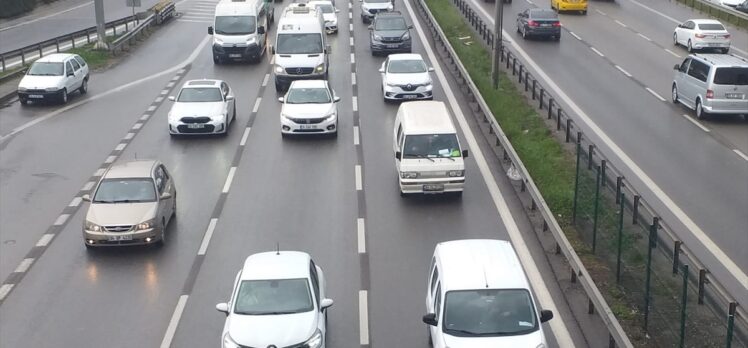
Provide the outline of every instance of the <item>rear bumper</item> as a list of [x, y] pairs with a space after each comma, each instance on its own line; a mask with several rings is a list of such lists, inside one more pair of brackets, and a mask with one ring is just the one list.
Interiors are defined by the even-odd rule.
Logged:
[[738, 115], [743, 114], [748, 115], [748, 99], [739, 100], [735, 99], [711, 99], [710, 101], [704, 102], [702, 106], [704, 111], [711, 114], [728, 114]]
[[692, 48], [699, 49], [718, 48], [722, 49], [726, 48], [730, 49], [730, 42], [728, 41], [700, 41], [696, 40], [691, 42]]
[[552, 36], [557, 37], [561, 35], [561, 31], [560, 27], [546, 28], [538, 28], [528, 27], [527, 30], [527, 34], [533, 36]]
[[412, 52], [412, 45], [410, 41], [405, 41], [398, 43], [385, 43], [374, 41], [370, 41], [370, 48], [372, 52], [404, 53], [408, 53]]
[[561, 2], [558, 4], [559, 10], [564, 11], [585, 11], [589, 8], [588, 7], [587, 3], [569, 3]]

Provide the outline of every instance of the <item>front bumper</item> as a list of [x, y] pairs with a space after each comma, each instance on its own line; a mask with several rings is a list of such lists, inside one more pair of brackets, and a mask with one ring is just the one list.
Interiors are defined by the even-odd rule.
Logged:
[[250, 60], [248, 59], [256, 60], [260, 58], [262, 51], [259, 45], [255, 44], [251, 44], [247, 46], [224, 46], [217, 44], [212, 45], [213, 56], [223, 59], [240, 60]]
[[368, 11], [361, 8], [361, 18], [367, 21], [371, 21], [375, 17], [376, 13], [386, 12], [390, 11], [386, 9], [369, 9]]
[[384, 99], [391, 100], [428, 100], [433, 99], [433, 88], [431, 84], [426, 86], [419, 86], [410, 90], [406, 86], [406, 88], [399, 86], [385, 86], [383, 95]]
[[338, 31], [338, 26], [336, 22], [327, 22], [326, 21], [325, 26], [326, 33], [330, 34], [333, 33], [337, 33]]
[[286, 134], [329, 134], [337, 132], [337, 117], [333, 117], [314, 119], [307, 119], [312, 121], [307, 122], [306, 119], [292, 119], [281, 116], [281, 133]]
[[415, 194], [419, 193], [430, 194], [435, 194], [453, 192], [463, 192], [465, 179], [464, 177], [455, 177], [453, 178], [443, 178], [421, 179], [405, 179], [399, 178], [399, 186], [402, 193], [407, 194]]
[[19, 99], [30, 100], [57, 100], [61, 98], [62, 90], [55, 91], [37, 90], [27, 90], [23, 91], [19, 90], [17, 92]]
[[189, 135], [212, 134], [223, 134], [227, 132], [226, 120], [220, 120], [212, 119], [208, 122], [190, 123], [186, 123], [179, 120], [173, 121], [169, 123], [169, 133], [175, 135]]
[[118, 232], [97, 232], [86, 230], [84, 227], [83, 234], [85, 244], [91, 246], [108, 246], [131, 245], [144, 245], [156, 243], [161, 239], [162, 233], [161, 228], [153, 228], [140, 231]]
[[370, 49], [374, 52], [402, 53], [408, 53], [412, 52], [412, 45], [410, 40], [399, 42], [394, 42], [392, 43], [376, 41], [371, 40], [370, 43]]

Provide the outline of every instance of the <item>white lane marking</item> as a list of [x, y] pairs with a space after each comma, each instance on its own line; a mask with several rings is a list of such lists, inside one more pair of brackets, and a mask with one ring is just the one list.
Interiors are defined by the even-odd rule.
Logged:
[[650, 38], [640, 33], [637, 34], [637, 35], [648, 41], [653, 41]]
[[706, 132], [710, 132], [710, 130], [705, 126], [688, 115], [687, 114], [683, 114], [682, 116], [701, 129]]
[[358, 105], [357, 98], [358, 97], [354, 96], [352, 98], [352, 102], [353, 112], [358, 111]]
[[81, 204], [82, 200], [82, 198], [80, 197], [75, 197], [69, 204], [68, 206], [71, 207], [77, 207]]
[[618, 65], [614, 66], [621, 72], [628, 77], [632, 77], [632, 75], [628, 72]]
[[527, 3], [532, 4], [534, 3], [530, 0], [526, 0]]
[[121, 151], [128, 145], [125, 143], [121, 143], [119, 144], [115, 147], [115, 151]]
[[263, 87], [267, 86], [269, 80], [270, 74], [266, 74], [263, 79], [262, 85]]
[[93, 0], [85, 3], [75, 6], [74, 7], [57, 12], [41, 17], [30, 20], [6, 27], [0, 28], [0, 32], [8, 30], [25, 25], [40, 21], [49, 18], [81, 8], [93, 4]]
[[117, 156], [111, 155], [113, 156], [108, 156], [106, 160], [105, 159], [104, 163], [109, 164], [113, 163], [117, 158]]
[[54, 237], [56, 235], [52, 234], [44, 234], [35, 245], [37, 247], [46, 247], [49, 243]]
[[355, 165], [355, 186], [357, 191], [361, 191], [362, 189], [362, 180], [361, 165]]
[[356, 74], [357, 73], [353, 72], [351, 74], [352, 85], [356, 85], [357, 81], [356, 83]]
[[[699, 241], [702, 245], [704, 250], [711, 253], [725, 269], [737, 279], [738, 284], [748, 284], [748, 275], [729, 258], [725, 253], [661, 188], [633, 160], [563, 91], [525, 51], [522, 47], [510, 38], [510, 34], [503, 30], [504, 37], [506, 37], [512, 46], [522, 57], [538, 74], [557, 95], [563, 100], [590, 130], [590, 134], [594, 134], [632, 171], [634, 175], [640, 179], [645, 186], [649, 188], [652, 192]], [[473, 4], [486, 16], [493, 25], [492, 16], [478, 4], [476, 0], [472, 0]]]
[[[434, 64], [435, 72], [447, 96], [448, 101], [468, 144], [468, 148], [473, 151], [475, 160], [491, 196], [498, 213], [498, 217], [506, 228], [508, 234], [512, 242], [542, 307], [558, 312], [554, 301], [537, 266], [534, 261], [527, 245], [523, 239], [523, 234], [519, 229], [498, 185], [493, 179], [493, 175], [478, 143], [472, 132], [447, 79], [439, 64]], [[574, 347], [573, 341], [563, 320], [551, 320], [549, 324], [560, 348]], [[431, 46], [421, 25], [418, 21], [412, 21], [431, 62], [440, 62]], [[411, 18], [418, 18], [409, 2], [404, 1]], [[510, 34], [503, 30], [505, 37], [510, 38]], [[475, 6], [486, 12], [481, 6], [474, 2]], [[485, 12], [487, 18], [492, 17]]]
[[59, 226], [64, 224], [66, 222], [70, 215], [68, 214], [60, 214], [54, 223], [53, 225], [55, 226]]
[[594, 47], [590, 47], [590, 49], [601, 57], [604, 57], [604, 54], [595, 48]]
[[34, 258], [25, 258], [25, 259], [21, 261], [21, 262], [15, 270], [14, 273], [24, 273], [28, 270], [35, 260]]
[[354, 38], [352, 37], [351, 36], [349, 40], [350, 46], [354, 46]]
[[154, 100], [154, 102], [159, 103], [163, 101], [164, 99], [164, 97], [160, 96], [158, 97]]
[[95, 172], [94, 172], [93, 176], [96, 177], [100, 177], [106, 172], [106, 168], [100, 168]]
[[579, 36], [575, 33], [571, 31], [568, 32], [577, 39], [581, 41], [582, 40], [580, 36]]
[[182, 67], [194, 61], [198, 54], [202, 52], [204, 47], [210, 41], [211, 37], [206, 35], [202, 42], [198, 45], [188, 58], [173, 67], [128, 83], [96, 95], [91, 96], [86, 99], [73, 103], [42, 116], [13, 129], [10, 133], [0, 137], [0, 145], [11, 137], [31, 127], [79, 106], [121, 91], [145, 82], [173, 73]]
[[665, 48], [665, 51], [678, 58], [682, 58], [682, 56], [674, 52], [669, 49]]
[[741, 157], [745, 160], [748, 161], [748, 155], [744, 154], [743, 152], [738, 149], [733, 149], [732, 151], [736, 153], [737, 155]]
[[245, 146], [246, 144], [246, 142], [250, 132], [250, 127], [246, 127], [243, 135], [240, 142], [240, 146]]
[[157, 107], [155, 106], [149, 106], [147, 110], [148, 112], [152, 112], [156, 110]]
[[353, 25], [351, 22], [349, 25], [349, 31], [352, 32], [353, 32]]
[[354, 145], [359, 145], [360, 143], [359, 127], [358, 126], [354, 126], [353, 129], [353, 137]]
[[169, 91], [165, 89], [161, 91], [160, 94], [160, 95], [164, 95], [168, 94]]
[[274, 65], [275, 57], [275, 55], [272, 55], [270, 59], [270, 65]]
[[257, 98], [252, 110], [253, 113], [257, 113], [257, 112], [259, 109], [262, 98], [260, 97]]
[[172, 88], [175, 84], [175, 82], [169, 82], [167, 85], [168, 88]]
[[222, 193], [228, 193], [236, 171], [237, 167], [231, 167], [228, 175], [222, 190]]
[[358, 254], [362, 254], [366, 253], [365, 238], [365, 223], [364, 218], [358, 218], [357, 221], [357, 227], [358, 249]]
[[195, 13], [198, 14], [202, 14], [211, 15], [215, 14], [215, 8], [212, 9], [208, 8], [201, 8], [196, 6], [186, 12], [189, 14]]
[[8, 294], [14, 286], [14, 284], [2, 284], [4, 285], [0, 286], [0, 301], [4, 300], [4, 299]]
[[180, 76], [175, 76], [169, 81], [175, 81], [179, 80]]
[[219, 218], [212, 218], [210, 221], [198, 251], [197, 255], [205, 255], [206, 251], [215, 229], [218, 219]]
[[625, 28], [626, 26], [627, 28], [627, 25], [618, 20], [614, 20], [616, 23]]
[[128, 132], [124, 138], [124, 140], [129, 140], [133, 138], [135, 134], [135, 133], [130, 132], [129, 134]]
[[356, 54], [352, 53], [351, 52], [350, 57], [351, 64], [354, 64], [355, 62], [355, 55]]
[[143, 114], [140, 119], [140, 121], [146, 121], [150, 116], [150, 114]]
[[[132, 128], [133, 130], [137, 130], [141, 128], [143, 124], [141, 123], [138, 123], [134, 124]], [[145, 114], [144, 116], [146, 116]]]
[[180, 295], [177, 305], [171, 318], [164, 337], [161, 343], [160, 348], [170, 348], [171, 344], [184, 309], [186, 305], [189, 295]]
[[648, 87], [646, 87], [646, 90], [651, 94], [657, 98], [661, 101], [664, 102], [667, 100], [661, 96], [655, 92], [655, 91]]
[[367, 290], [359, 290], [359, 302], [358, 300], [359, 308], [359, 319], [360, 341], [361, 345], [369, 345], [368, 312], [368, 294]]
[[95, 184], [95, 182], [91, 181], [90, 181], [86, 183], [81, 190], [84, 191], [88, 191], [92, 189], [92, 188]]
[[604, 12], [600, 10], [596, 9], [595, 11], [600, 14], [604, 16], [606, 16], [608, 15]]
[[352, 14], [350, 11], [348, 15], [350, 20], [351, 18], [352, 20]]

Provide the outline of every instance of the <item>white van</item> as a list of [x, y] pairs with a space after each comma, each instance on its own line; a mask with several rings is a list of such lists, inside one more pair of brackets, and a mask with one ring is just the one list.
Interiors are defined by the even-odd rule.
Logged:
[[399, 108], [395, 121], [393, 132], [393, 148], [396, 159], [395, 163], [399, 178], [400, 191], [402, 196], [413, 193], [436, 193], [453, 192], [461, 196], [465, 180], [464, 158], [468, 157], [468, 151], [461, 149], [457, 133], [445, 104], [438, 101], [414, 101], [402, 103]]
[[213, 26], [208, 27], [208, 33], [213, 36], [212, 50], [214, 63], [219, 64], [227, 60], [248, 60], [259, 62], [267, 45], [267, 31], [274, 20], [274, 9], [268, 0], [248, 0], [243, 2], [233, 1], [220, 1], [216, 7]]
[[429, 338], [434, 348], [495, 347], [530, 348], [547, 347], [541, 324], [553, 318], [553, 312], [549, 310], [538, 310], [533, 294], [515, 251], [508, 241], [475, 239], [442, 242], [437, 244], [431, 263], [426, 301], [427, 313], [422, 319], [428, 326]]
[[316, 7], [303, 4], [292, 4], [285, 9], [278, 25], [275, 44], [271, 51], [274, 55], [274, 71], [276, 91], [286, 90], [292, 81], [303, 79], [327, 79], [328, 73], [328, 55], [331, 48], [327, 45], [323, 15]]

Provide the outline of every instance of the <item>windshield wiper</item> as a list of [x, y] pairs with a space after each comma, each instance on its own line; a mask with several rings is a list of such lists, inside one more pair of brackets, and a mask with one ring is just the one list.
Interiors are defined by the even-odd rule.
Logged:
[[404, 153], [403, 158], [411, 158], [415, 157], [416, 158], [424, 158], [430, 160], [431, 162], [435, 162], [435, 160], [426, 155], [418, 154], [405, 154]]
[[114, 203], [132, 203], [145, 202], [142, 200], [137, 200], [126, 199], [122, 200], [118, 200], [112, 201]]
[[454, 162], [456, 160], [450, 155], [439, 155], [439, 158], [445, 158], [449, 159]]
[[93, 203], [103, 203], [107, 204], [111, 203], [115, 203], [115, 201], [111, 200], [94, 200]]
[[445, 328], [444, 330], [447, 331], [460, 334], [467, 336], [481, 336], [484, 334], [480, 333], [476, 333], [468, 330], [456, 329], [449, 329]]

